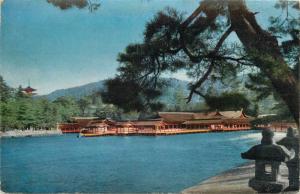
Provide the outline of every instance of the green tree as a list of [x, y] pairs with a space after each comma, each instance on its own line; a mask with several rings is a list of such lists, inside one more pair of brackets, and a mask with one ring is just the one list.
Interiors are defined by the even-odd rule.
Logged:
[[[123, 112], [115, 106], [112, 104], [103, 104], [102, 106], [97, 108], [96, 111], [93, 116], [96, 116], [103, 119], [108, 118], [114, 119], [117, 120], [121, 120], [121, 115]], [[129, 114], [131, 113], [126, 113]]]
[[27, 121], [29, 110], [29, 105], [26, 99], [18, 99], [16, 102], [17, 109], [16, 116], [16, 127], [19, 129], [26, 129], [28, 126], [28, 119]]
[[0, 74], [0, 100], [1, 102], [5, 102], [10, 98], [12, 97], [12, 88], [9, 87], [5, 82], [2, 76]]
[[159, 110], [162, 106], [162, 104], [156, 101], [161, 94], [161, 90], [154, 88], [162, 83], [155, 82], [153, 86], [145, 86], [141, 83], [139, 84], [135, 82], [132, 78], [126, 76], [124, 77], [120, 76], [116, 78], [106, 81], [107, 90], [102, 92], [102, 96], [104, 103], [113, 104], [121, 108], [126, 112], [129, 112], [134, 109], [140, 112], [151, 110]]
[[90, 104], [91, 106], [91, 99], [87, 97], [84, 97], [82, 98], [77, 101], [78, 107], [79, 107], [81, 116], [85, 116], [87, 112], [87, 110], [89, 106]]
[[24, 94], [22, 86], [20, 85], [17, 89], [15, 93], [15, 97], [20, 99], [29, 97]]
[[1, 96], [3, 100], [0, 101], [0, 109], [1, 119], [0, 126], [1, 130], [20, 129], [48, 129], [55, 128], [57, 122], [66, 122], [73, 116], [79, 115], [80, 111], [79, 107], [75, 99], [68, 97], [61, 97], [52, 102], [45, 98], [33, 98], [24, 94], [21, 85], [19, 88], [15, 89], [10, 88], [5, 84], [4, 80], [0, 78], [0, 83], [2, 88], [5, 88], [1, 92], [6, 96]]
[[[226, 81], [227, 77], [236, 77], [238, 72], [242, 71], [251, 77], [250, 68], [256, 69], [260, 76], [267, 79], [271, 87], [288, 107], [296, 122], [299, 123], [298, 96], [300, 86], [296, 74], [299, 55], [299, 36], [295, 36], [295, 32], [299, 32], [299, 23], [296, 17], [280, 18], [285, 17], [284, 13], [272, 22], [269, 30], [263, 29], [256, 21], [255, 14], [248, 9], [244, 1], [238, 0], [221, 1], [217, 0], [203, 0], [198, 7], [190, 16], [186, 17], [174, 9], [168, 8], [156, 14], [154, 18], [146, 24], [146, 28], [144, 32], [144, 39], [141, 43], [128, 45], [124, 52], [120, 54], [118, 59], [121, 64], [118, 70], [119, 73], [115, 79], [107, 82], [110, 97], [115, 99], [110, 102], [119, 106], [130, 105], [131, 109], [139, 110], [143, 103], [139, 103], [142, 98], [148, 96], [143, 93], [148, 89], [157, 90], [161, 75], [165, 72], [173, 72], [184, 69], [193, 80], [190, 85], [190, 93], [188, 97], [189, 102], [195, 94], [200, 94], [203, 83], [214, 80]], [[279, 1], [277, 7], [284, 10], [290, 10], [290, 15], [293, 8], [298, 9], [296, 1]], [[237, 35], [238, 41], [231, 44], [225, 41], [233, 32]], [[123, 93], [124, 89], [131, 92], [127, 100], [116, 92], [110, 92], [112, 89]], [[276, 37], [279, 32], [284, 37], [285, 41]], [[113, 83], [117, 84], [120, 83], [117, 89], [109, 86]], [[130, 85], [125, 84], [124, 80], [130, 80]], [[285, 22], [282, 26], [277, 20]], [[147, 99], [155, 101], [155, 97]]]
[[224, 93], [219, 96], [210, 96], [212, 95], [207, 96], [203, 96], [205, 99], [206, 104], [213, 110], [217, 110], [215, 109], [222, 110], [238, 110], [242, 109], [247, 110], [250, 104], [249, 100], [243, 95], [239, 93]]
[[48, 116], [49, 116], [48, 112], [50, 111], [50, 107], [49, 103], [47, 99], [39, 99], [35, 100], [35, 123], [37, 127], [41, 129], [45, 129], [49, 124]]
[[53, 101], [53, 102], [55, 109], [56, 107], [57, 113], [57, 122], [65, 122], [69, 121], [72, 116], [75, 116], [80, 114], [80, 110], [78, 105], [75, 99], [71, 97], [60, 97]]
[[4, 102], [0, 102], [0, 115], [1, 113], [0, 121], [0, 127], [2, 131], [4, 131], [10, 129], [15, 129], [17, 125], [17, 120], [16, 116], [17, 110], [16, 104], [14, 100], [15, 99], [9, 99], [8, 101]]

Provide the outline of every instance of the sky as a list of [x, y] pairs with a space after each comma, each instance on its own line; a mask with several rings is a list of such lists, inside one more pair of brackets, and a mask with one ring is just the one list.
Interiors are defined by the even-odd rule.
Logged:
[[[94, 12], [89, 12], [88, 9], [80, 9], [74, 8], [63, 11], [44, 0], [4, 0], [1, 7], [0, 40], [0, 73], [10, 87], [27, 86], [29, 80], [32, 87], [37, 89], [37, 93], [42, 94], [46, 94], [58, 89], [72, 87], [113, 77], [119, 64], [116, 60], [118, 53], [122, 52], [129, 43], [137, 43], [142, 41], [146, 22], [153, 18], [155, 13], [167, 6], [173, 7], [184, 12], [188, 15], [198, 6], [200, 0], [98, 0], [101, 4], [100, 9]], [[247, 1], [250, 11], [260, 11], [257, 15], [258, 22], [266, 28], [268, 22], [267, 18], [271, 15], [278, 15], [278, 11], [273, 8], [275, 1]], [[184, 73], [180, 72], [173, 75], [168, 75], [181, 79], [187, 79]]]

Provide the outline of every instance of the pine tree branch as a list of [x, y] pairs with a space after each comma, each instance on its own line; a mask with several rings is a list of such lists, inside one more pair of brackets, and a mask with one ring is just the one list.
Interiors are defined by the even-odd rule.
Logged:
[[207, 80], [208, 77], [211, 73], [213, 71], [214, 63], [212, 62], [208, 68], [208, 69], [205, 73], [196, 83], [191, 85], [190, 90], [189, 96], [187, 98], [187, 103], [189, 103], [190, 102], [192, 98], [194, 93], [195, 93], [196, 89], [200, 87], [202, 84], [203, 83]]
[[196, 90], [198, 88], [205, 82], [212, 71], [214, 66], [214, 58], [217, 55], [215, 55], [219, 50], [226, 39], [230, 34], [233, 30], [234, 29], [230, 26], [221, 37], [214, 49], [208, 56], [211, 56], [213, 59], [213, 60], [208, 68], [208, 70], [206, 72], [195, 84], [191, 85], [191, 88], [189, 96], [187, 98], [187, 103], [190, 102], [194, 93], [197, 93]]

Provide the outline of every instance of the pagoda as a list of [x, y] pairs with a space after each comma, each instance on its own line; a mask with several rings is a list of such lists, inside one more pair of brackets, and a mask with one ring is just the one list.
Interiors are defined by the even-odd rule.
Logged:
[[37, 90], [31, 87], [30, 86], [30, 80], [27, 87], [22, 89], [23, 93], [30, 96], [35, 95], [37, 94], [33, 92]]

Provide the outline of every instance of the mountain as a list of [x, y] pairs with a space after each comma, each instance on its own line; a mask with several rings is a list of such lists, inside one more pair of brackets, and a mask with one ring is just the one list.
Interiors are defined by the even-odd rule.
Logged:
[[94, 82], [80, 86], [63, 89], [56, 90], [46, 95], [36, 96], [39, 97], [46, 97], [47, 99], [52, 101], [62, 96], [69, 96], [79, 99], [82, 97], [92, 94], [95, 92], [103, 90], [105, 86], [104, 87], [105, 80], [101, 80], [97, 82]]
[[[56, 90], [46, 95], [44, 95], [36, 96], [36, 98], [42, 97], [46, 97], [47, 99], [52, 101], [62, 96], [68, 96], [76, 98], [74, 99], [79, 99], [82, 97], [93, 94], [93, 93], [104, 90], [105, 88], [105, 81], [107, 80], [100, 80], [100, 81], [87, 84], [75, 87], [74, 87], [63, 89]], [[163, 95], [158, 99], [166, 105], [170, 105], [178, 103], [178, 97], [176, 100], [176, 96], [181, 96], [182, 100], [186, 101], [186, 99], [185, 99], [189, 94], [188, 86], [189, 82], [184, 80], [180, 80], [175, 78], [163, 78], [166, 80], [164, 80], [167, 84], [166, 88], [163, 89]], [[205, 101], [203, 99], [196, 95], [194, 95], [191, 101], [191, 103], [201, 102]], [[217, 90], [224, 90], [224, 88], [219, 84], [221, 83], [215, 83], [214, 88]], [[208, 85], [203, 85], [206, 89], [209, 85], [209, 83]]]
[[[180, 102], [178, 102], [178, 95], [180, 99], [181, 104], [185, 104], [186, 100], [185, 98], [189, 95], [188, 85], [188, 81], [181, 80], [174, 78], [165, 78], [169, 86], [163, 89], [163, 95], [158, 99], [168, 107], [173, 107]], [[70, 96], [79, 99], [83, 97], [105, 89], [105, 80], [100, 80], [100, 81], [87, 84], [80, 86], [69, 88], [56, 90], [46, 95], [40, 96], [36, 96], [37, 98], [41, 97], [45, 97], [52, 101], [59, 97], [64, 96]], [[268, 98], [261, 101], [259, 105], [260, 112], [266, 113], [273, 112], [272, 109], [276, 101], [272, 98]], [[246, 89], [242, 83], [236, 85], [236, 89], [247, 95], [246, 96], [250, 99], [254, 99], [255, 93]], [[219, 83], [215, 83], [213, 87], [216, 93], [223, 91], [231, 91], [230, 87], [226, 88]], [[196, 95], [194, 95], [190, 104], [192, 107], [194, 103], [204, 102], [204, 99]], [[208, 88], [210, 84], [209, 83], [205, 85], [204, 84], [204, 88]]]
[[[105, 89], [105, 85], [104, 85], [106, 80], [100, 80], [100, 81], [87, 84], [75, 87], [74, 87], [63, 89], [56, 90], [46, 95], [41, 95], [36, 97], [45, 97], [50, 100], [52, 101], [62, 96], [70, 96], [75, 98], [78, 99], [82, 97], [86, 96]], [[170, 97], [174, 96], [176, 92], [181, 91], [186, 97], [189, 93], [188, 87], [188, 81], [181, 80], [173, 78], [166, 78], [168, 85], [160, 99], [160, 100], [165, 101], [169, 101]], [[195, 100], [194, 98], [193, 101]]]

